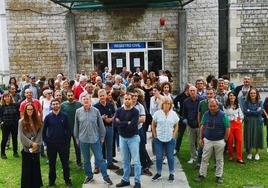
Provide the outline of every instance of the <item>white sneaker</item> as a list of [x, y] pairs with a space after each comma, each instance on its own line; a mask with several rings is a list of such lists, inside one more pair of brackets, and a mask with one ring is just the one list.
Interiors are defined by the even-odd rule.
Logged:
[[252, 160], [252, 154], [248, 154], [247, 157], [248, 160]]
[[193, 164], [195, 160], [194, 158], [190, 158], [190, 160], [186, 163], [190, 164]]
[[163, 164], [167, 164], [167, 157], [164, 157], [163, 162]]
[[260, 160], [260, 158], [259, 154], [256, 154], [255, 156], [255, 160], [258, 160], [256, 161]]

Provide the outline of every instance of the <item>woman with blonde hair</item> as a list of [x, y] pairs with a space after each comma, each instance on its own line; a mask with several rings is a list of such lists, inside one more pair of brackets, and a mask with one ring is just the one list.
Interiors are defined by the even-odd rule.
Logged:
[[168, 97], [164, 96], [161, 101], [161, 109], [155, 112], [153, 116], [152, 127], [153, 140], [155, 149], [156, 157], [156, 166], [157, 172], [151, 180], [155, 181], [161, 178], [161, 174], [164, 154], [167, 156], [169, 171], [169, 176], [168, 180], [170, 181], [174, 181], [175, 163], [173, 152], [175, 148], [176, 141], [176, 137], [178, 130], [178, 126], [179, 118], [175, 111], [172, 110], [173, 104], [172, 100]]
[[42, 124], [37, 112], [34, 107], [33, 103], [27, 103], [24, 110], [23, 114], [23, 118], [19, 120], [19, 137], [22, 144], [23, 148], [21, 152], [22, 156], [22, 167], [21, 184], [21, 188], [38, 188], [43, 186], [41, 175], [40, 162], [40, 155], [42, 140]]

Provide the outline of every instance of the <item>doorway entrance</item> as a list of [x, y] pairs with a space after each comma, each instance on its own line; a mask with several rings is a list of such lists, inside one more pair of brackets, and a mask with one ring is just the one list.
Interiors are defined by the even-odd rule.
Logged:
[[108, 55], [111, 60], [108, 59], [108, 62], [110, 62], [109, 68], [111, 69], [109, 70], [115, 70], [115, 71], [117, 74], [121, 72], [123, 67], [126, 67], [127, 70], [133, 72], [137, 71], [136, 70], [136, 68], [141, 68], [139, 69], [143, 70], [148, 68], [148, 64], [145, 64], [145, 51], [128, 51], [124, 50], [126, 51], [111, 51], [109, 55]]
[[118, 74], [123, 71], [122, 70], [125, 66], [127, 70], [133, 73], [136, 72], [136, 68], [140, 68], [141, 72], [143, 70], [154, 71], [157, 75], [159, 70], [163, 69], [163, 53], [162, 42], [120, 42], [116, 43], [93, 43], [93, 65], [95, 70], [99, 73], [103, 72], [105, 67], [108, 67], [110, 71], [112, 71]]

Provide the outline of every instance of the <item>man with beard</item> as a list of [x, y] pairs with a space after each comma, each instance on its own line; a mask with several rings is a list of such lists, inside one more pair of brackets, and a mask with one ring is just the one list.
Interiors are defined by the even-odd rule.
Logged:
[[74, 136], [74, 128], [75, 116], [76, 110], [82, 106], [83, 105], [79, 102], [74, 100], [74, 94], [72, 90], [68, 90], [67, 93], [67, 101], [66, 101], [61, 104], [61, 108], [62, 112], [64, 112], [68, 115], [69, 121], [69, 127], [72, 139], [73, 139], [74, 146], [76, 157], [76, 162], [78, 167], [81, 168], [82, 168], [81, 158], [81, 154], [80, 147], [77, 145], [76, 140]]

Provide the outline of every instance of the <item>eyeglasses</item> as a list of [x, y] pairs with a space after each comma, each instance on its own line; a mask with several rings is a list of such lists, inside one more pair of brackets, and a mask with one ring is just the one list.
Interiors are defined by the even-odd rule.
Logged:
[[33, 109], [25, 109], [28, 111], [33, 111]]
[[70, 97], [75, 95], [67, 95], [67, 97]]

